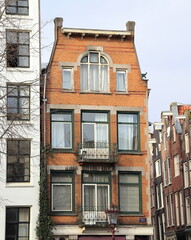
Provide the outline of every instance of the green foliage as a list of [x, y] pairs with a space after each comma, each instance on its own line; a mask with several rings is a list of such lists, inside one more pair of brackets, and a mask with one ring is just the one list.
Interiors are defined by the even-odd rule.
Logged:
[[39, 193], [39, 213], [36, 230], [36, 233], [39, 240], [51, 240], [52, 238], [52, 231], [54, 227], [52, 220], [48, 213], [49, 213], [49, 209], [48, 190], [47, 176], [46, 159], [46, 153], [50, 151], [48, 148], [47, 152], [44, 148], [42, 151], [41, 149], [41, 156], [40, 173], [40, 177], [39, 188], [40, 186]]

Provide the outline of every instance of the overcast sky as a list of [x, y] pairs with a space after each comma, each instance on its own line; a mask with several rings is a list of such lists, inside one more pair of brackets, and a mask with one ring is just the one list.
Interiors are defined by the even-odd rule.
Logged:
[[176, 102], [183, 104], [191, 104], [191, 12], [191, 0], [95, 0], [41, 0], [41, 13], [42, 25], [47, 24], [42, 29], [42, 39], [43, 51], [42, 62], [48, 62], [54, 38], [54, 30], [53, 19], [56, 17], [62, 17], [64, 20], [64, 27], [81, 28], [117, 30], [126, 30], [126, 21], [136, 21], [135, 34], [135, 42], [142, 74], [146, 72], [149, 80], [149, 87], [151, 90], [149, 100], [149, 122], [160, 121], [160, 117], [161, 111], [168, 111], [171, 103]]

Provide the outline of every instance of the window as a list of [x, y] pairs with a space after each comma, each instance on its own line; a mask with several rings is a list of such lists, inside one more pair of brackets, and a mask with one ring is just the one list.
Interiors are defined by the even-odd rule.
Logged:
[[178, 192], [176, 192], [175, 195], [175, 201], [176, 215], [176, 226], [179, 226], [180, 225], [179, 212], [179, 205], [178, 196]]
[[21, 239], [25, 240], [29, 240], [29, 236], [30, 218], [30, 208], [26, 207], [7, 207], [6, 210], [6, 240], [21, 240]]
[[74, 174], [73, 172], [61, 171], [52, 171], [51, 174], [51, 192], [52, 196], [51, 206], [51, 210], [55, 212], [57, 211], [58, 213], [59, 211], [66, 212], [72, 212], [74, 208], [74, 202], [73, 204], [74, 196]]
[[105, 211], [110, 205], [110, 180], [111, 182], [110, 176], [111, 178], [110, 173], [98, 172], [84, 172], [82, 178], [83, 184], [82, 189], [83, 195], [83, 220], [85, 224], [94, 224], [97, 222], [105, 222], [106, 220]]
[[159, 158], [156, 162], [155, 160], [155, 167], [156, 177], [162, 176], [161, 175], [161, 162]]
[[66, 90], [73, 90], [73, 69], [71, 68], [63, 68], [62, 71], [62, 77], [63, 89]]
[[179, 162], [179, 155], [175, 155], [174, 158], [174, 175], [175, 177], [180, 175], [180, 171]]
[[167, 144], [166, 141], [167, 133], [165, 131], [163, 134], [163, 142], [164, 150], [168, 149], [167, 148]]
[[188, 180], [189, 182], [188, 177], [188, 163], [186, 162], [184, 163], [183, 164], [184, 178], [184, 188], [186, 188], [190, 185], [189, 184]]
[[118, 149], [122, 151], [138, 151], [139, 149], [139, 117], [138, 113], [118, 113]]
[[108, 155], [107, 151], [109, 150], [108, 146], [109, 138], [108, 113], [106, 112], [82, 112], [82, 145], [83, 149], [85, 149], [88, 154], [92, 153], [92, 157], [101, 157], [102, 154], [104, 156]]
[[154, 187], [151, 187], [151, 208], [155, 207], [155, 198]]
[[19, 67], [28, 68], [29, 66], [30, 55], [29, 46], [29, 32], [10, 31], [7, 31], [7, 67]]
[[52, 148], [59, 149], [72, 149], [72, 120], [73, 116], [72, 112], [60, 111], [53, 110], [51, 113], [51, 140]]
[[175, 143], [176, 139], [176, 129], [175, 125], [172, 126], [173, 134], [173, 140]]
[[109, 67], [107, 59], [99, 52], [90, 52], [84, 56], [81, 60], [81, 90], [84, 91], [91, 91], [104, 92], [108, 92], [109, 90]]
[[180, 209], [181, 221], [181, 225], [184, 225], [184, 212], [183, 199], [183, 195], [182, 191], [179, 192], [180, 202]]
[[189, 175], [190, 187], [191, 185], [191, 160], [189, 160]]
[[121, 172], [119, 175], [119, 197], [120, 211], [124, 212], [133, 213], [140, 213], [141, 211], [141, 175], [140, 173], [130, 172]]
[[171, 225], [174, 225], [174, 207], [173, 194], [172, 193], [168, 196], [170, 197], [169, 202], [170, 200], [170, 205], [171, 219]]
[[29, 11], [28, 0], [6, 0], [6, 14], [23, 15], [28, 15], [29, 13]]
[[163, 165], [164, 163], [164, 186], [167, 186], [168, 184], [168, 177], [167, 164], [167, 160], [164, 160]]
[[15, 140], [7, 140], [7, 182], [29, 182], [30, 180], [30, 141], [28, 140], [17, 140], [13, 139]]
[[190, 206], [190, 197], [189, 196], [185, 198], [186, 202], [186, 217], [187, 225], [190, 225], [191, 221], [191, 217]]
[[189, 153], [189, 136], [187, 132], [185, 135], [185, 153]]
[[163, 207], [163, 187], [161, 182], [159, 185], [156, 185], [156, 192], [157, 200], [156, 198], [157, 202], [157, 209], [159, 209]]
[[127, 72], [124, 70], [117, 70], [116, 75], [116, 81], [117, 87], [116, 85], [117, 91], [118, 92], [126, 92], [127, 90]]
[[171, 184], [172, 183], [172, 179], [171, 168], [171, 160], [169, 157], [167, 160], [167, 164], [168, 178], [168, 183]]
[[21, 85], [23, 84], [16, 85], [12, 84], [8, 84], [7, 87], [7, 119], [10, 120], [29, 120], [30, 118], [30, 86], [28, 85]]

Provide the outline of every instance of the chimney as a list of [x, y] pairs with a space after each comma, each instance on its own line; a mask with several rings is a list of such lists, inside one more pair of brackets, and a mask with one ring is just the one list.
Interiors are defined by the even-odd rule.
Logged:
[[128, 21], [126, 24], [126, 30], [129, 32], [134, 32], [135, 28], [135, 22], [133, 21]]
[[63, 18], [59, 17], [58, 17], [54, 19], [55, 29], [55, 40], [57, 40], [57, 35], [58, 31], [60, 31], [63, 26]]

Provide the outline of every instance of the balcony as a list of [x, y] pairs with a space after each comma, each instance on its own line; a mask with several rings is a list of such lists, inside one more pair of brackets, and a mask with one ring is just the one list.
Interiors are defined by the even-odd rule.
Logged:
[[83, 207], [79, 209], [79, 217], [80, 223], [81, 225], [92, 226], [101, 226], [105, 227], [106, 225], [106, 212], [105, 214], [106, 207]]
[[98, 143], [94, 142], [86, 142], [78, 145], [78, 152], [77, 154], [79, 163], [91, 163], [89, 162], [96, 163], [116, 163], [118, 157], [116, 144], [100, 143], [99, 141]]

